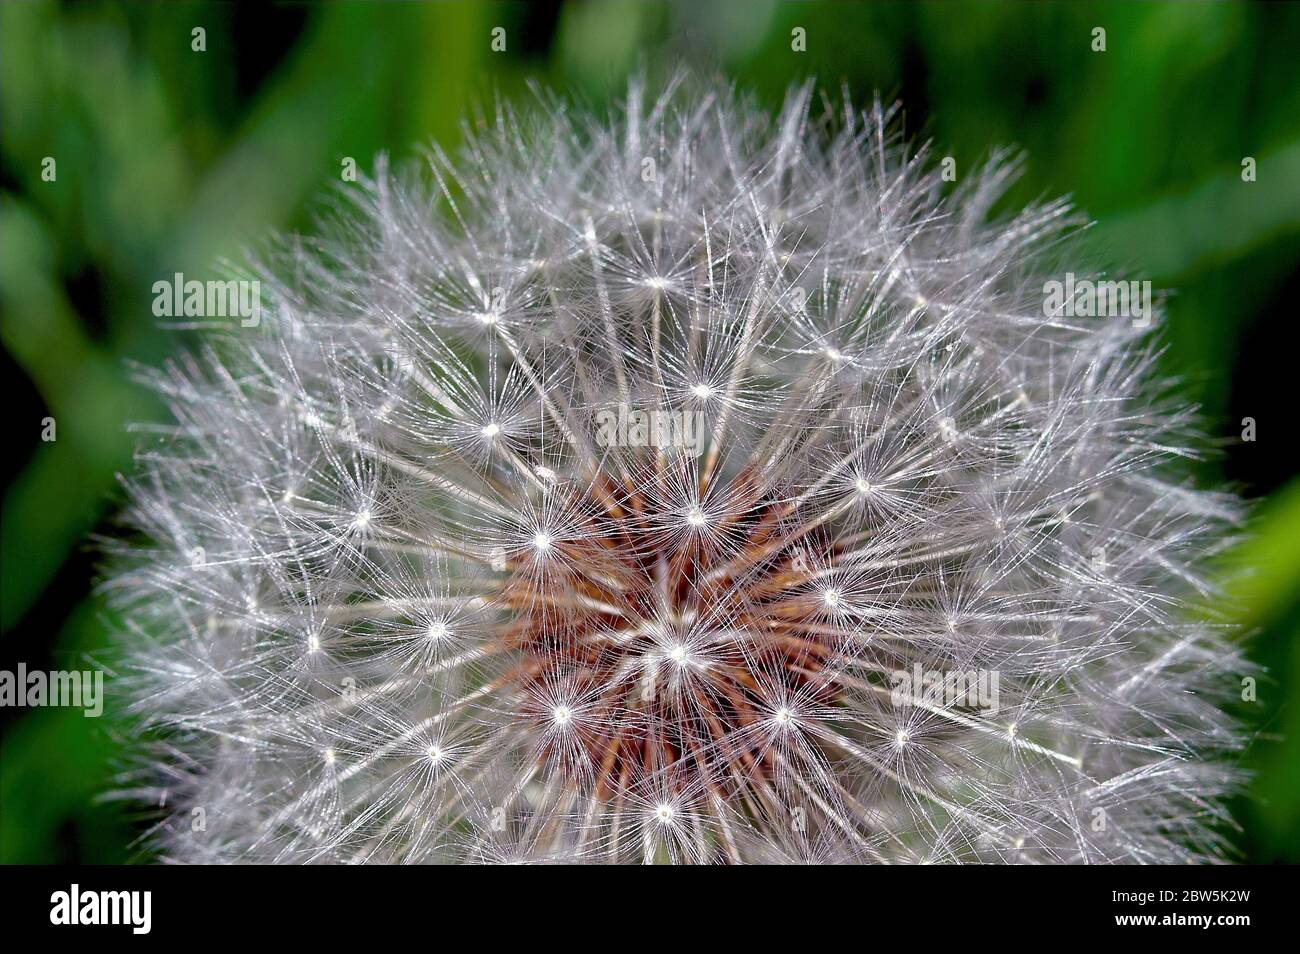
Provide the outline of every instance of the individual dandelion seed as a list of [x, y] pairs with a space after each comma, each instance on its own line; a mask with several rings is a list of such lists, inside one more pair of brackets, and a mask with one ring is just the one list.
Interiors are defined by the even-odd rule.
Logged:
[[[378, 172], [323, 239], [259, 267], [265, 320], [149, 376], [174, 416], [141, 454], [127, 515], [137, 540], [119, 546], [106, 586], [128, 623], [126, 652], [143, 739], [138, 769], [123, 787], [168, 797], [156, 843], [176, 861], [1180, 862], [1224, 859], [1222, 797], [1234, 787], [1238, 730], [1217, 704], [1243, 667], [1226, 626], [1204, 613], [1216, 594], [1199, 567], [1229, 540], [1240, 509], [1231, 496], [1192, 489], [1176, 464], [1197, 442], [1191, 418], [1152, 381], [1153, 347], [1125, 320], [1043, 317], [1043, 276], [1069, 256], [1072, 215], [1062, 202], [990, 217], [1015, 168], [1002, 157], [952, 190], [895, 134], [892, 110], [814, 112], [811, 86], [794, 89], [775, 117], [717, 83], [672, 83], [654, 95], [632, 82], [624, 109], [602, 122], [547, 99], [522, 118], [503, 104], [455, 160], [434, 149], [425, 174]], [[935, 692], [976, 679], [996, 700]]]

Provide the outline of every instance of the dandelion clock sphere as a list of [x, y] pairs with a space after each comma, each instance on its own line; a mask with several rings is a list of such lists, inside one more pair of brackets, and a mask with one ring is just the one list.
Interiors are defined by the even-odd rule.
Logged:
[[172, 419], [144, 443], [106, 587], [127, 625], [123, 651], [141, 738], [133, 788], [166, 800], [156, 844], [168, 859], [195, 862], [1192, 862], [1224, 858], [1222, 797], [1235, 786], [1239, 731], [1221, 708], [1244, 670], [1200, 566], [1230, 539], [1240, 508], [1231, 496], [1194, 489], [1177, 464], [1198, 441], [1191, 418], [1152, 378], [1153, 350], [1133, 321], [1044, 314], [1043, 281], [1064, 270], [1073, 218], [1064, 202], [993, 215], [1014, 170], [1001, 158], [953, 183], [899, 139], [888, 109], [819, 108], [811, 87], [794, 89], [776, 116], [719, 84], [633, 85], [616, 115], [590, 119], [548, 97], [526, 114], [501, 105], [454, 160], [435, 149], [422, 169], [355, 184], [319, 240], [289, 242], [254, 270], [263, 292], [261, 325], [231, 330], [150, 377]]

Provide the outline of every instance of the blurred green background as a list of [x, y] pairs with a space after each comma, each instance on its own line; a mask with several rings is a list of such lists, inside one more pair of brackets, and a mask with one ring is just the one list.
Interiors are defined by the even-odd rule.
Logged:
[[[431, 138], [454, 147], [462, 115], [498, 92], [514, 97], [533, 76], [593, 105], [606, 101], [640, 63], [659, 73], [681, 62], [724, 71], [774, 105], [790, 82], [809, 75], [862, 101], [876, 91], [903, 99], [907, 131], [956, 159], [959, 174], [1002, 144], [1027, 150], [1028, 167], [1010, 202], [1068, 193], [1098, 221], [1090, 239], [1160, 287], [1171, 289], [1164, 362], [1203, 411], [1221, 455], [1202, 466], [1198, 480], [1229, 480], [1260, 503], [1252, 537], [1222, 567], [1254, 635], [1252, 654], [1270, 672], [1248, 714], [1259, 736], [1241, 758], [1257, 772], [1249, 794], [1234, 804], [1242, 860], [1300, 862], [1300, 480], [1297, 476], [1294, 331], [1300, 282], [1300, 5], [1236, 3], [688, 3], [572, 1], [548, 3], [135, 4], [16, 2], [0, 7], [0, 320], [7, 399], [1, 556], [0, 667], [81, 668], [109, 643], [112, 623], [94, 595], [95, 555], [87, 534], [107, 529], [118, 500], [114, 474], [130, 467], [133, 441], [124, 424], [160, 413], [128, 378], [128, 361], [157, 362], [187, 342], [158, 328], [150, 310], [152, 283], [175, 273], [211, 277], [213, 264], [278, 229], [306, 229], [348, 156], [366, 170], [380, 149], [400, 160]], [[0, 745], [0, 862], [113, 862], [148, 859], [137, 843], [143, 815], [96, 797], [109, 787], [125, 740], [112, 718], [85, 719], [77, 709], [3, 709]], [[1243, 417], [1257, 420], [1258, 440], [1240, 441]], [[57, 420], [57, 442], [41, 442], [41, 420]], [[506, 28], [506, 51], [491, 50], [491, 30]], [[1256, 160], [1256, 182], [1242, 182], [1243, 158]], [[806, 52], [790, 48], [794, 28], [806, 30]], [[1106, 30], [1106, 51], [1092, 50], [1095, 27]], [[57, 161], [55, 181], [41, 178], [46, 156]], [[205, 30], [205, 51], [192, 50], [194, 28]]]

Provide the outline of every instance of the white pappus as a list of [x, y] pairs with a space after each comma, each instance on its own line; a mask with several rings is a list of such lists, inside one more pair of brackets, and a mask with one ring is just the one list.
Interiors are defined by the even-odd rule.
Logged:
[[[1003, 154], [954, 185], [899, 136], [891, 108], [819, 107], [812, 86], [795, 87], [775, 116], [719, 82], [678, 80], [653, 90], [635, 80], [619, 110], [591, 117], [542, 92], [526, 111], [502, 103], [471, 128], [458, 158], [433, 148], [422, 168], [356, 183], [317, 239], [292, 241], [251, 269], [263, 289], [261, 325], [235, 328], [147, 377], [170, 406], [170, 424], [148, 428], [105, 588], [125, 621], [124, 655], [142, 742], [122, 787], [166, 803], [153, 835], [165, 858], [195, 862], [1188, 862], [1226, 859], [1224, 796], [1236, 787], [1240, 729], [1222, 710], [1246, 668], [1203, 565], [1232, 540], [1242, 507], [1231, 495], [1195, 489], [1178, 465], [1199, 444], [1194, 419], [1154, 377], [1154, 346], [1127, 320], [1044, 316], [1042, 282], [1070, 258], [1076, 218], [1064, 201], [994, 215], [1016, 168]], [[698, 426], [697, 453], [668, 441], [596, 439], [609, 409]], [[995, 685], [996, 709], [934, 691], [899, 698], [900, 673], [931, 685]]]

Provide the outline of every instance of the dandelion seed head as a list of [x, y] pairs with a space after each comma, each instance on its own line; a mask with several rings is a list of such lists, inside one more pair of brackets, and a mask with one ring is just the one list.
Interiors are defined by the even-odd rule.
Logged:
[[[1231, 762], [1244, 736], [1222, 707], [1247, 669], [1204, 561], [1231, 539], [1243, 509], [1231, 495], [1194, 488], [1179, 462], [1203, 444], [1194, 417], [1159, 385], [1146, 333], [1121, 320], [1044, 318], [1042, 283], [1074, 255], [1076, 215], [1058, 201], [995, 215], [1015, 167], [999, 156], [952, 188], [900, 136], [893, 107], [822, 109], [812, 86], [795, 87], [775, 115], [723, 84], [674, 82], [654, 91], [637, 79], [614, 116], [592, 117], [544, 95], [531, 119], [504, 107], [457, 158], [435, 150], [424, 172], [378, 166], [310, 246], [297, 242], [250, 265], [263, 289], [262, 325], [234, 330], [145, 377], [170, 408], [165, 452], [143, 451], [105, 591], [128, 626], [122, 681], [132, 689], [141, 773], [169, 795], [155, 838], [166, 858], [191, 862], [757, 861], [1177, 863], [1226, 859], [1224, 802], [1240, 782]], [[205, 806], [208, 830], [191, 831], [194, 806]]]

